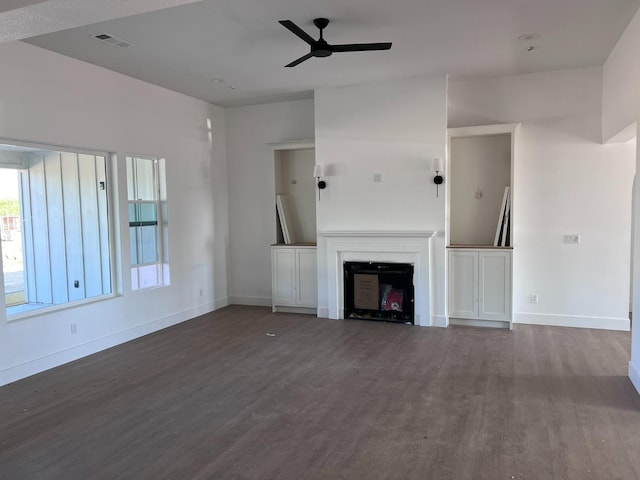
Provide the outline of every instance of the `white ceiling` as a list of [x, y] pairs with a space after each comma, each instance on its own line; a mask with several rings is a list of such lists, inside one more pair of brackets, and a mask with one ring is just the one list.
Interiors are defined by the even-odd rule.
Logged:
[[[28, 42], [223, 106], [230, 106], [307, 97], [317, 87], [352, 84], [421, 75], [449, 74], [460, 77], [490, 76], [602, 65], [638, 8], [638, 0], [269, 0], [205, 0], [168, 8], [169, 0], [144, 0], [148, 7], [156, 2], [161, 10], [101, 22], [29, 38]], [[324, 37], [331, 43], [394, 42], [391, 51], [341, 53], [322, 59], [312, 59], [294, 68], [282, 68], [286, 64], [308, 52], [307, 45], [279, 24], [278, 20], [291, 19], [316, 38], [317, 33], [310, 20], [323, 16], [331, 20]], [[132, 47], [118, 48], [103, 44], [91, 36], [105, 32], [133, 43]], [[526, 50], [531, 45], [516, 38], [525, 33], [540, 33], [531, 53]], [[25, 8], [32, 8], [53, 3], [76, 3], [80, 0], [49, 0]], [[124, 5], [142, 2], [99, 2]], [[12, 11], [0, 14], [0, 29], [4, 25], [1, 19]], [[212, 82], [213, 78], [224, 79], [222, 83]], [[21, 0], [32, 5], [35, 0]]]
[[0, 42], [23, 39], [34, 36], [68, 29], [98, 22], [191, 3], [198, 0], [137, 0], [133, 1], [121, 0], [1, 0], [0, 9]]

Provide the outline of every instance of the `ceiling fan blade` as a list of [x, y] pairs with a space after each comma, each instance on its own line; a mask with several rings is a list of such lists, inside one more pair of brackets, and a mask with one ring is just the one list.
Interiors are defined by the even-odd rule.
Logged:
[[312, 53], [309, 53], [305, 55], [290, 63], [286, 65], [284, 66], [286, 67], [293, 67], [307, 60], [312, 57], [313, 57]]
[[279, 23], [310, 45], [314, 45], [317, 41], [314, 39], [291, 20], [280, 20]]
[[332, 45], [331, 48], [333, 52], [342, 52], [365, 51], [389, 50], [393, 44], [389, 42], [386, 43], [376, 43], [354, 44], [350, 44]]

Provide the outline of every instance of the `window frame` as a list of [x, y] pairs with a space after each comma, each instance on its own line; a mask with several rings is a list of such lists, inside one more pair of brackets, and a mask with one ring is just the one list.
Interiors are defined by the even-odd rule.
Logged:
[[[6, 306], [4, 289], [0, 304], [6, 323], [11, 323], [31, 318], [114, 298], [118, 296], [118, 285], [119, 257], [116, 244], [116, 227], [118, 220], [115, 197], [118, 193], [110, 188], [116, 178], [114, 168], [116, 161], [116, 154], [112, 151], [83, 147], [19, 140], [10, 138], [0, 137], [0, 144], [22, 148], [80, 155], [86, 155], [104, 158], [104, 172], [106, 197], [106, 219], [108, 247], [110, 292], [90, 297], [68, 301], [64, 303], [47, 305], [40, 307], [30, 308], [10, 314], [10, 309], [15, 309], [23, 305], [29, 305], [29, 303], [11, 306]], [[24, 164], [0, 163], [0, 168], [6, 168], [21, 171], [21, 174], [30, 176], [29, 166]], [[0, 274], [4, 288], [4, 269], [1, 257], [0, 260]], [[20, 201], [21, 219], [23, 223], [24, 203], [21, 197]], [[21, 185], [19, 194], [22, 198], [24, 194]], [[25, 284], [27, 280], [25, 271]]]
[[[164, 178], [165, 186], [162, 185], [162, 169], [166, 168], [165, 157], [127, 153], [124, 155], [126, 184], [127, 227], [129, 231], [128, 239], [129, 243], [129, 253], [130, 291], [135, 292], [149, 290], [170, 286], [168, 248], [165, 241], [164, 229], [168, 230], [168, 221], [166, 211], [167, 199], [162, 196], [166, 197], [166, 178]], [[156, 209], [156, 254], [157, 260], [153, 262], [143, 262], [134, 264], [131, 255], [132, 248], [130, 231], [132, 227], [129, 215], [129, 205], [154, 205]], [[130, 191], [135, 192], [136, 185], [129, 185], [129, 160], [139, 159], [153, 161], [153, 188], [155, 200], [129, 199]], [[156, 266], [157, 283], [149, 286], [140, 286], [140, 267]], [[132, 161], [131, 169], [133, 181], [137, 184], [138, 172]], [[132, 278], [134, 269], [136, 269], [137, 281], [135, 286]], [[137, 250], [136, 257], [140, 254]]]

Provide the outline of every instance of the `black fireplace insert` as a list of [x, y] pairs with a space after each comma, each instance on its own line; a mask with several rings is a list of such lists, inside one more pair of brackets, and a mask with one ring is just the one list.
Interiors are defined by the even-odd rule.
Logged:
[[346, 262], [344, 262], [344, 319], [364, 319], [406, 323], [414, 324], [414, 287], [413, 283], [414, 265], [407, 263]]

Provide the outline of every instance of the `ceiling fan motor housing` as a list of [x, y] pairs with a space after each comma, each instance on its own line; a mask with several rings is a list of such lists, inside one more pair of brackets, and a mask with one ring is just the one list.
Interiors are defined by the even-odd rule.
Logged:
[[311, 53], [316, 57], [326, 57], [330, 56], [333, 52], [331, 51], [330, 47], [326, 41], [320, 38], [315, 45], [311, 47]]

